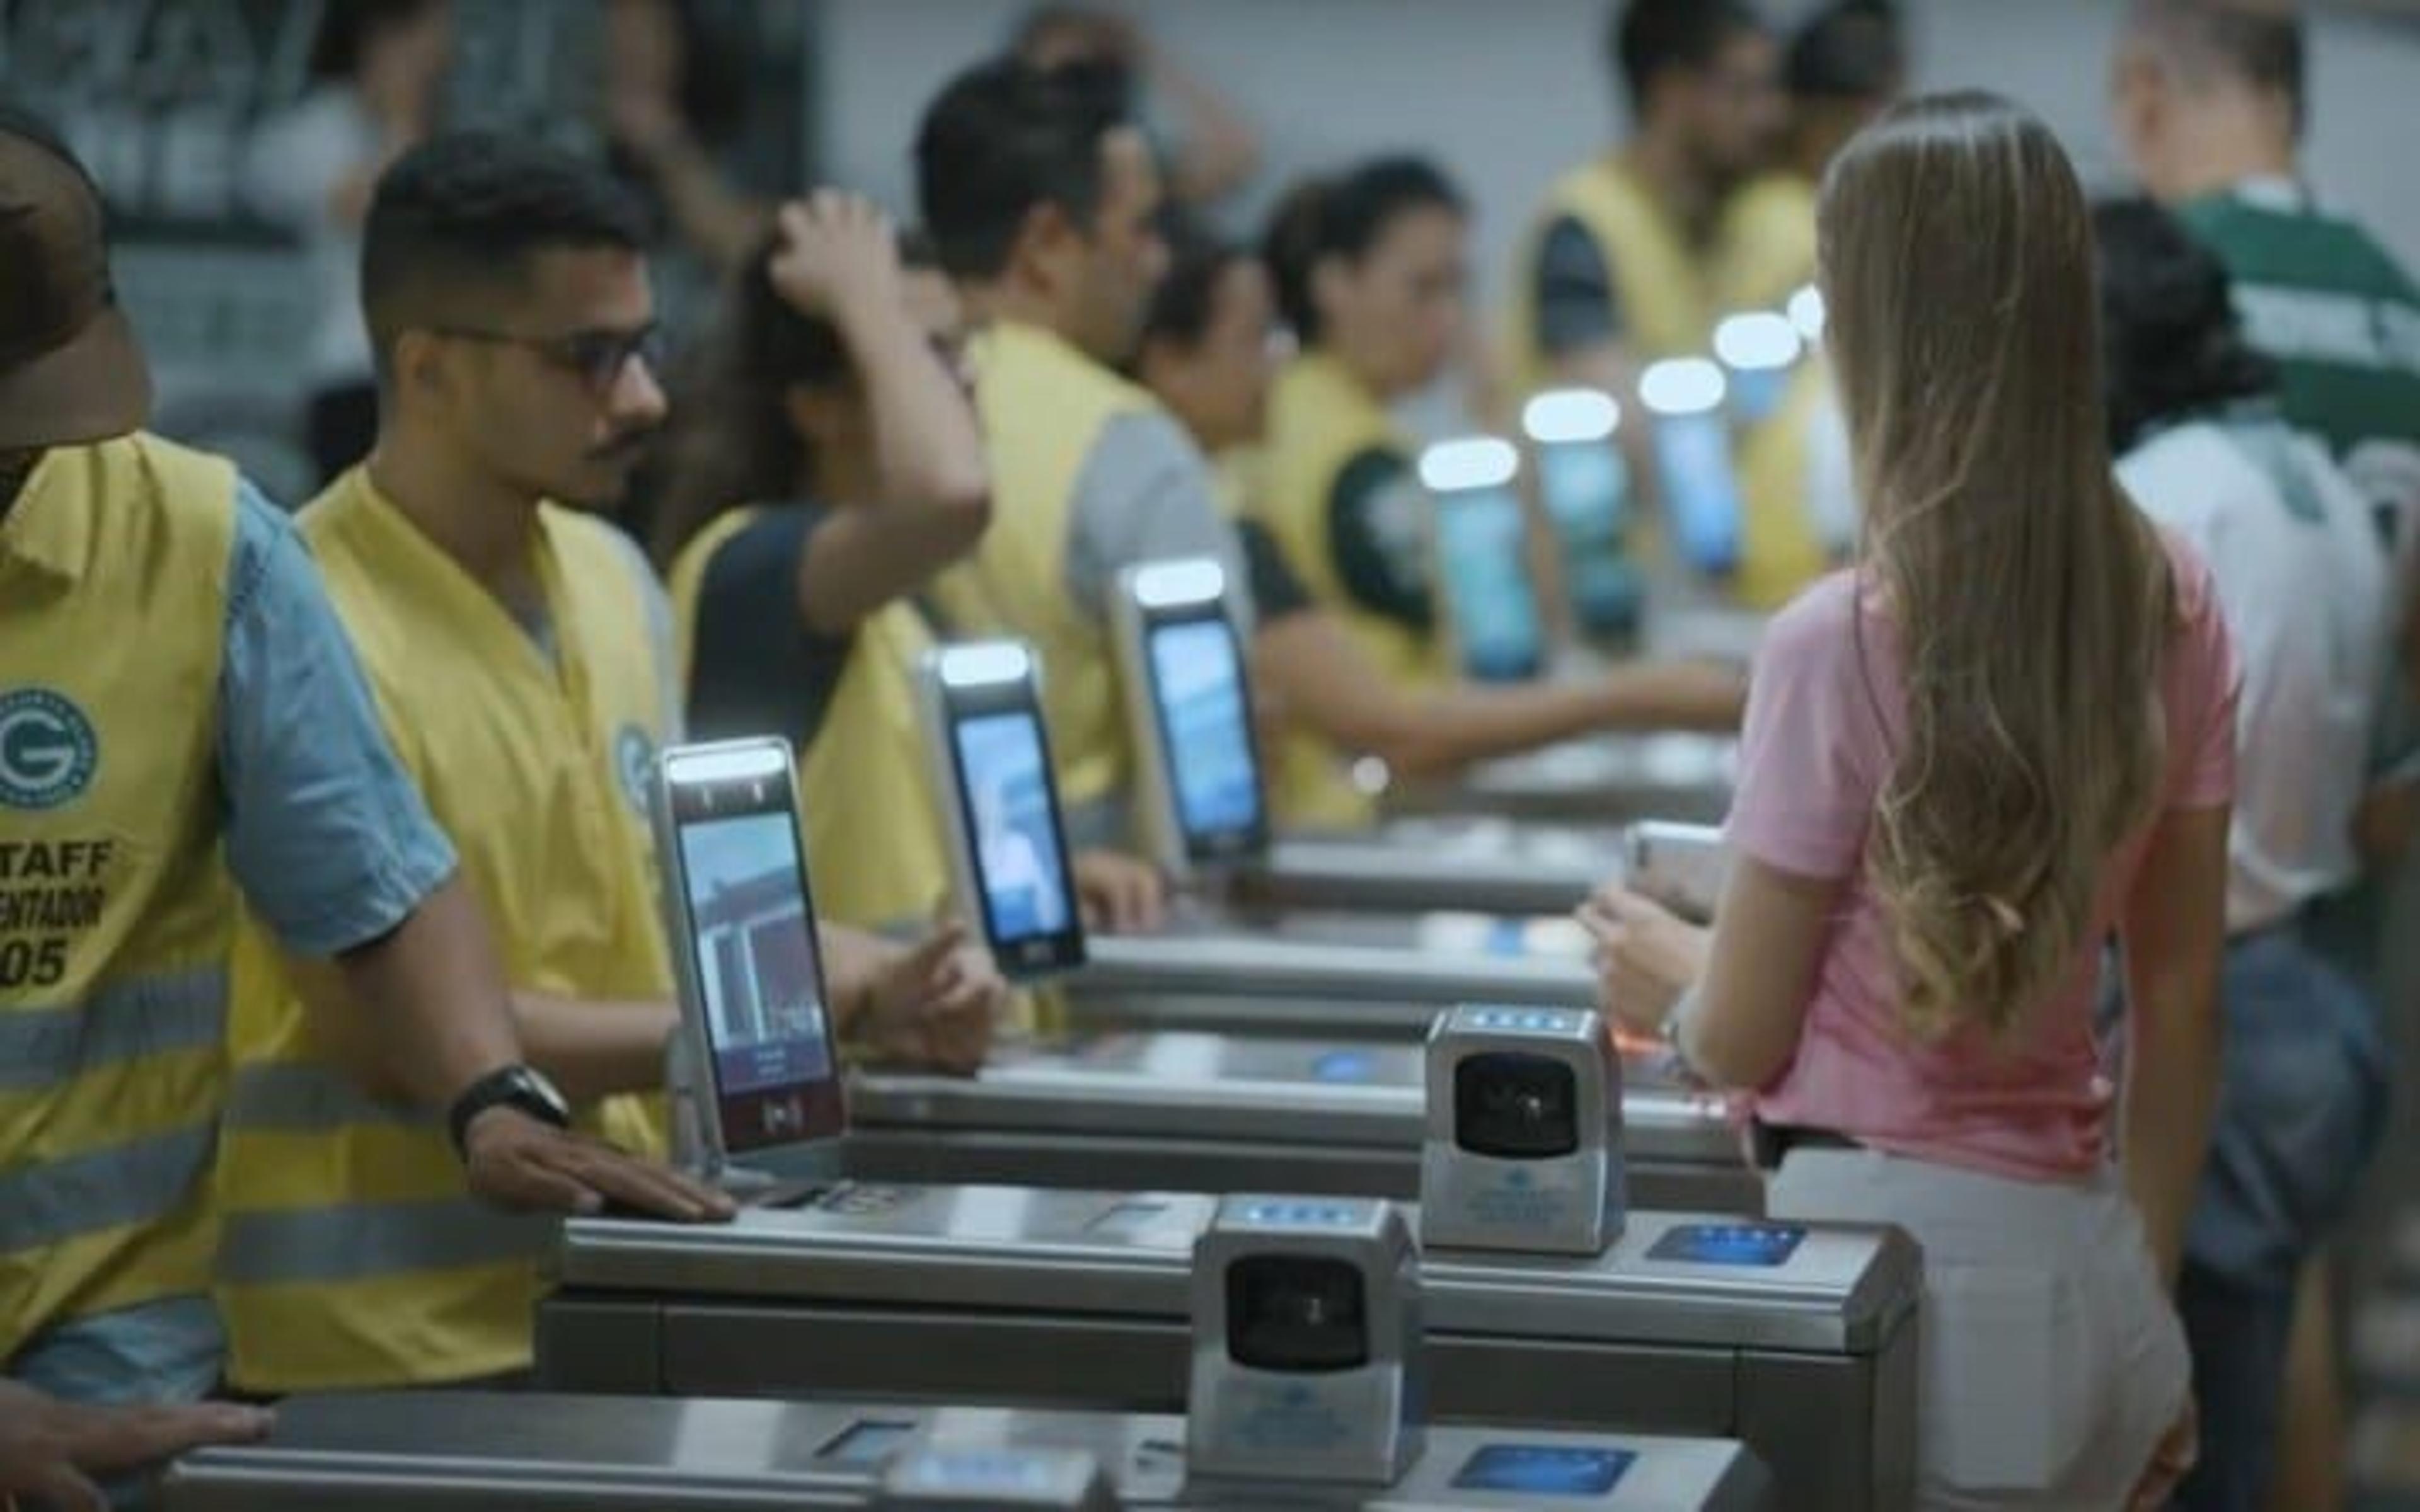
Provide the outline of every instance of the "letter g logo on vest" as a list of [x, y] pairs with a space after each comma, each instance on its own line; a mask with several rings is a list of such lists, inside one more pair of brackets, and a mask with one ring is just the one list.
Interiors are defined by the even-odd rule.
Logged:
[[25, 810], [54, 809], [77, 797], [89, 786], [100, 761], [99, 740], [90, 720], [73, 702], [49, 688], [23, 687], [0, 692], [0, 805]]

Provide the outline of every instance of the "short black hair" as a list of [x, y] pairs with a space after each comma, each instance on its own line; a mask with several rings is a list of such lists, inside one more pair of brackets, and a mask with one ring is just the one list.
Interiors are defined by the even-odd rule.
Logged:
[[2202, 84], [2217, 74], [2226, 74], [2263, 91], [2277, 93], [2288, 102], [2295, 133], [2304, 131], [2307, 118], [2307, 47], [2298, 8], [2271, 0], [2133, 0], [2129, 18], [2131, 30], [2154, 41], [2163, 54], [2190, 81]]
[[314, 80], [350, 80], [357, 77], [369, 43], [385, 33], [415, 22], [442, 0], [339, 0], [323, 8], [308, 62], [308, 73]]
[[2101, 202], [2093, 211], [2100, 273], [2106, 398], [2112, 449], [2122, 452], [2161, 424], [2214, 410], [2229, 403], [2272, 393], [2278, 383], [2275, 368], [2245, 342], [2231, 300], [2227, 270], [2171, 214], [2148, 197], [2131, 196]]
[[1756, 11], [1742, 0], [1624, 0], [1613, 12], [1606, 30], [1606, 61], [1622, 82], [1635, 115], [1644, 110], [1653, 83], [1670, 70], [1700, 71], [1712, 66], [1724, 47], [1742, 34], [1762, 35], [1766, 27]]
[[1029, 214], [1042, 204], [1055, 205], [1079, 224], [1092, 222], [1103, 195], [1105, 137], [1127, 123], [1125, 83], [1116, 70], [1081, 64], [1042, 71], [1010, 55], [975, 66], [951, 82], [925, 112], [915, 145], [920, 212], [943, 270], [957, 278], [989, 278], [1003, 271]]
[[395, 160], [378, 182], [363, 232], [362, 291], [365, 312], [381, 365], [400, 332], [430, 319], [449, 299], [489, 292], [509, 293], [525, 278], [532, 255], [548, 250], [608, 248], [642, 252], [650, 239], [644, 207], [599, 166], [528, 138], [489, 132], [454, 132], [433, 137]]
[[1263, 253], [1282, 317], [1303, 342], [1318, 339], [1320, 321], [1312, 288], [1314, 270], [1323, 259], [1335, 255], [1357, 260], [1368, 253], [1398, 217], [1419, 208], [1433, 208], [1466, 216], [1467, 203], [1450, 178], [1432, 162], [1412, 155], [1373, 159], [1331, 178], [1311, 178], [1298, 184], [1280, 201], [1263, 240]]
[[1790, 96], [1800, 100], [1873, 100], [1896, 94], [1903, 83], [1907, 65], [1905, 42], [1897, 8], [1884, 0], [1836, 0], [1805, 22], [1792, 36], [1785, 59], [1784, 77]]
[[1215, 316], [1218, 283], [1232, 267], [1249, 260], [1253, 254], [1241, 244], [1217, 234], [1198, 218], [1171, 206], [1161, 217], [1160, 235], [1169, 251], [1168, 269], [1147, 306], [1140, 345], [1158, 342], [1187, 349], [1200, 346]]

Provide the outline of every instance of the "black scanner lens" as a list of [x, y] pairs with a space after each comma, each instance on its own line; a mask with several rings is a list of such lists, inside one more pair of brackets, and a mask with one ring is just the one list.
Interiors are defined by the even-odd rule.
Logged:
[[1456, 1066], [1454, 1076], [1455, 1138], [1462, 1149], [1498, 1159], [1540, 1159], [1565, 1156], [1577, 1150], [1579, 1139], [1576, 1078], [1569, 1065], [1545, 1057], [1497, 1052], [1466, 1057]]
[[1295, 1373], [1341, 1371], [1358, 1367], [1368, 1363], [1370, 1347], [1362, 1273], [1343, 1260], [1317, 1257], [1268, 1256], [1244, 1257], [1229, 1266], [1226, 1276], [1229, 1356], [1237, 1364], [1250, 1368]]

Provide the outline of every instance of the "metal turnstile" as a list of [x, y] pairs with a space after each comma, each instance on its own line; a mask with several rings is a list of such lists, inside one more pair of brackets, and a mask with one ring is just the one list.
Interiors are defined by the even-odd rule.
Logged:
[[[750, 1211], [726, 1228], [685, 1228], [607, 1218], [569, 1222], [557, 1260], [560, 1287], [538, 1309], [537, 1372], [548, 1387], [641, 1394], [851, 1396], [1171, 1412], [1187, 1389], [1190, 1247], [1215, 1209], [1202, 1196], [997, 1188], [838, 1188], [799, 1209]], [[1625, 1236], [1602, 1258], [1549, 1259], [1433, 1252], [1420, 1262], [1434, 1419], [1738, 1438], [1772, 1469], [1794, 1509], [1903, 1508], [1913, 1492], [1919, 1265], [1913, 1245], [1896, 1230], [1762, 1227], [1634, 1211]]]
[[1618, 866], [1620, 832], [1602, 824], [1588, 827], [1515, 825], [1499, 818], [1400, 818], [1365, 836], [1286, 835], [1273, 841], [1264, 855], [1232, 864], [1223, 880], [1227, 900], [1243, 907], [1416, 911], [1448, 909], [1507, 915], [1565, 915]]
[[[1384, 945], [1374, 933], [1367, 943], [1337, 941], [1331, 919], [1328, 937], [1312, 939], [1236, 928], [1141, 937], [1096, 936], [1088, 942], [1089, 963], [1062, 985], [1073, 1022], [1079, 1026], [1211, 1028], [1265, 1033], [1413, 1039], [1424, 1033], [1439, 1010], [1468, 1001], [1546, 1008], [1590, 1008], [1597, 1002], [1598, 981], [1587, 961], [1558, 955], [1488, 953], [1483, 949], [1431, 949]], [[1409, 931], [1414, 923], [1389, 921], [1389, 932]]]
[[[442, 1393], [401, 1393], [291, 1398], [266, 1443], [191, 1453], [171, 1469], [163, 1491], [163, 1512], [725, 1512], [736, 1508], [881, 1507], [885, 1503], [885, 1469], [923, 1448], [1082, 1451], [1106, 1471], [1124, 1507], [1266, 1507], [1273, 1493], [1294, 1503], [1293, 1488], [1187, 1489], [1183, 1418], [1158, 1415], [691, 1399]], [[1646, 1436], [1431, 1427], [1425, 1454], [1388, 1490], [1329, 1489], [1303, 1494], [1312, 1506], [1370, 1509], [1589, 1508], [1610, 1512], [1736, 1512], [1768, 1505], [1769, 1476], [1738, 1443]], [[1611, 1488], [1596, 1494], [1521, 1494], [1457, 1488], [1475, 1465], [1512, 1472], [1610, 1466], [1620, 1471]], [[1050, 1495], [1055, 1456], [1028, 1458], [1047, 1471], [1041, 1484], [992, 1499], [933, 1504], [1051, 1507], [1087, 1504]]]
[[[1056, 1051], [1005, 1051], [972, 1080], [909, 1073], [862, 1073], [851, 1083], [845, 1169], [861, 1180], [1010, 1183], [1097, 1189], [1168, 1188], [1212, 1193], [1257, 1190], [1414, 1198], [1419, 1196], [1424, 1114], [1424, 1054], [1418, 1044], [1249, 1039], [1194, 1033], [1108, 1033]], [[1622, 1131], [1631, 1201], [1640, 1207], [1696, 1211], [1761, 1212], [1762, 1191], [1718, 1102], [1688, 1093], [1634, 1066], [1625, 1070]]]
[[1728, 809], [1736, 748], [1735, 739], [1707, 735], [1663, 733], [1593, 737], [1479, 765], [1457, 782], [1408, 785], [1388, 791], [1388, 811], [1400, 815], [1481, 814], [1533, 822], [1606, 825], [1652, 819], [1719, 824]]

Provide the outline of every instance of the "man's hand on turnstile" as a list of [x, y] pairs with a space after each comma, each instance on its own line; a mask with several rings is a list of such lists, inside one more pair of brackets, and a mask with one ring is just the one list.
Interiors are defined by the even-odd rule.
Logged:
[[513, 1107], [501, 1105], [480, 1112], [464, 1134], [465, 1168], [472, 1189], [485, 1199], [516, 1210], [592, 1215], [610, 1206], [682, 1223], [726, 1222], [737, 1211], [728, 1196], [658, 1162], [638, 1157], [595, 1138], [553, 1127]]
[[1077, 854], [1073, 862], [1077, 888], [1087, 929], [1113, 934], [1149, 933], [1159, 929], [1166, 919], [1167, 885], [1157, 869], [1143, 861], [1115, 852], [1087, 851]]
[[204, 1445], [252, 1442], [267, 1435], [272, 1416], [260, 1409], [218, 1403], [146, 1406], [94, 1406], [61, 1402], [14, 1381], [0, 1381], [0, 1504], [51, 1508], [65, 1512], [107, 1512], [108, 1503], [91, 1479], [132, 1473]]

